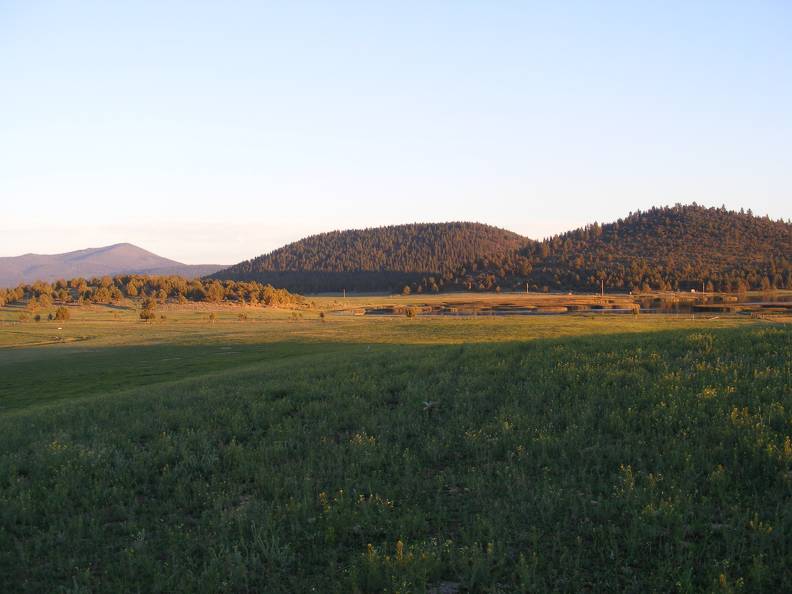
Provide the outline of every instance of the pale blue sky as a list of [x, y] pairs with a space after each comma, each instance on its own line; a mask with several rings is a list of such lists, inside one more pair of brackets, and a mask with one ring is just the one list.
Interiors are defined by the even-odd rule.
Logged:
[[655, 204], [690, 202], [750, 209], [775, 218], [792, 218], [792, 2], [492, 2], [488, 1], [410, 2], [105, 2], [0, 1], [0, 255], [58, 252], [127, 240], [181, 261], [229, 263], [252, 257], [307, 234], [326, 230], [419, 221], [476, 220], [541, 238], [594, 220], [608, 221]]

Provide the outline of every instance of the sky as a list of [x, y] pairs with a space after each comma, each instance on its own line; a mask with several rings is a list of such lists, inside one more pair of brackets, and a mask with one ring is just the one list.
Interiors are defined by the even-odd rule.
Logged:
[[439, 1], [343, 2], [66, 1], [0, 0], [0, 256], [60, 252], [127, 241], [181, 262], [229, 264], [264, 253], [309, 234], [331, 230], [425, 221], [481, 221], [538, 239], [595, 221], [607, 222], [656, 205], [691, 203], [749, 209], [775, 219], [792, 219], [792, 1], [581, 2]]

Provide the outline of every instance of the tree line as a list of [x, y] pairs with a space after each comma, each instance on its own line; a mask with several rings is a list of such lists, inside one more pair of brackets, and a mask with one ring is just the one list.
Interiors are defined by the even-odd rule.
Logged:
[[227, 302], [248, 305], [277, 306], [288, 306], [302, 303], [302, 297], [286, 290], [253, 281], [245, 281], [198, 279], [189, 280], [179, 276], [120, 275], [88, 279], [79, 277], [68, 280], [62, 278], [52, 283], [40, 281], [30, 284], [22, 284], [10, 289], [0, 289], [0, 305], [24, 303], [28, 309], [46, 308], [56, 304], [108, 304], [119, 303], [126, 298], [144, 300], [149, 299], [156, 303], [174, 303], [203, 302], [216, 303]]

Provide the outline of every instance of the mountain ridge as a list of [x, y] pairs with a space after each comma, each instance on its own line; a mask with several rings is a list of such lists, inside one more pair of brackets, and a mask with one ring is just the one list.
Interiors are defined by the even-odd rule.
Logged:
[[166, 258], [127, 242], [122, 242], [105, 246], [94, 247], [55, 254], [43, 254], [29, 253], [18, 256], [0, 257], [0, 286], [11, 287], [19, 284], [40, 281], [50, 282], [60, 278], [91, 277], [122, 274], [142, 274], [175, 275], [193, 277], [205, 276], [223, 268], [223, 265], [206, 264], [190, 265]]
[[601, 284], [621, 291], [706, 289], [730, 291], [753, 289], [792, 288], [792, 223], [721, 208], [708, 208], [693, 203], [640, 210], [608, 224], [594, 223], [538, 241], [492, 226], [476, 223], [419, 223], [316, 234], [210, 275], [215, 279], [254, 280], [302, 292], [351, 291], [393, 291], [408, 287], [411, 291], [484, 290], [599, 290]]
[[217, 280], [254, 281], [305, 293], [342, 291], [414, 291], [563, 290], [592, 291], [604, 285], [608, 290], [629, 291], [700, 289], [726, 291], [784, 288], [792, 289], [792, 222], [755, 216], [749, 212], [705, 207], [693, 204], [650, 208], [606, 224], [594, 223], [537, 241], [502, 228], [474, 222], [418, 223], [333, 231], [312, 235], [229, 267], [218, 265], [187, 265], [160, 256], [127, 242], [57, 254], [29, 254], [13, 257], [0, 257], [0, 286], [9, 287], [38, 280], [50, 282], [62, 278], [110, 276], [128, 274], [199, 276]]

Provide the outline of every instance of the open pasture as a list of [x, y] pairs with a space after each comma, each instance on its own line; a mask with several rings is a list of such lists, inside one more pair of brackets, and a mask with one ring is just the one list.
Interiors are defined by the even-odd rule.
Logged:
[[319, 298], [315, 308], [299, 311], [230, 307], [169, 306], [157, 311], [166, 318], [142, 324], [133, 308], [76, 308], [70, 321], [12, 324], [17, 312], [5, 308], [0, 317], [0, 590], [20, 592], [300, 592], [785, 591], [792, 587], [788, 569], [792, 520], [792, 328], [744, 316], [556, 316], [520, 318], [385, 318], [326, 316], [336, 298]]

